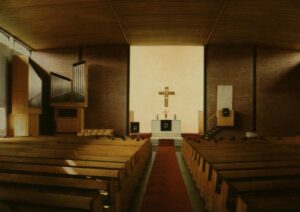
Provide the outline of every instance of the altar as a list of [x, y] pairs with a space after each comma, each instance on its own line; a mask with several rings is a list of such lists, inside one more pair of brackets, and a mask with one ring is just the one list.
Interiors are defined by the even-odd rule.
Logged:
[[182, 139], [181, 134], [181, 121], [179, 120], [152, 120], [151, 123], [151, 131], [152, 135], [151, 139], [179, 139], [181, 140]]
[[167, 119], [169, 113], [168, 106], [168, 101], [169, 95], [175, 95], [175, 92], [168, 89], [170, 88], [166, 86], [164, 91], [159, 91], [158, 95], [163, 95], [164, 97], [164, 109], [163, 111], [165, 119], [161, 119], [160, 121], [157, 114], [157, 120], [152, 120], [151, 123], [151, 131], [152, 135], [151, 137], [151, 141], [153, 145], [157, 145], [160, 138], [161, 139], [174, 139], [175, 143], [174, 141], [175, 146], [180, 146], [182, 140], [181, 133], [181, 122], [180, 120], [176, 120], [176, 116], [174, 113], [174, 120]]

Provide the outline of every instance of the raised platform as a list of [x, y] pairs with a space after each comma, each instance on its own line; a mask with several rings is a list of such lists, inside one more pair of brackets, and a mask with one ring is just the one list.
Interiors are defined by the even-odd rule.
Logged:
[[172, 139], [160, 139], [159, 142], [159, 146], [174, 146], [174, 140]]
[[160, 133], [152, 133], [151, 139], [182, 139], [181, 133], [164, 132], [163, 132], [158, 132]]
[[162, 139], [173, 139], [174, 141], [174, 146], [181, 146], [182, 141], [182, 137], [181, 136], [171, 137], [162, 137], [154, 136], [153, 138], [153, 135], [150, 139], [153, 146], [158, 146], [159, 144], [159, 140]]

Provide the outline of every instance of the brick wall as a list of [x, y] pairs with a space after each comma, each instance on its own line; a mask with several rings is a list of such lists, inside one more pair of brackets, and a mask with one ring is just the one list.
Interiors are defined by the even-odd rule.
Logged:
[[278, 136], [300, 135], [300, 51], [268, 49], [258, 49], [257, 54], [257, 130], [258, 132], [265, 135]]
[[[251, 130], [253, 123], [253, 77], [253, 48], [239, 47], [215, 46], [208, 46], [207, 49], [206, 61], [207, 61], [206, 67], [207, 79], [207, 118], [211, 117], [212, 115], [216, 113], [217, 105], [217, 85], [233, 85], [233, 109], [236, 113], [236, 127], [227, 129], [221, 133], [235, 134]], [[214, 124], [216, 120], [206, 120], [207, 129], [210, 129]]]
[[[206, 105], [207, 119], [216, 112], [217, 86], [224, 84], [233, 85], [233, 109], [237, 112], [236, 126], [233, 128], [224, 129], [220, 135], [245, 135], [245, 132], [255, 128], [259, 134], [267, 136], [290, 136], [300, 134], [300, 51], [282, 50], [267, 48], [257, 48], [256, 53], [256, 61], [254, 48], [250, 47], [220, 46], [208, 46], [206, 52], [206, 58], [207, 88], [206, 92], [207, 100]], [[211, 121], [206, 120], [207, 130], [212, 127]], [[254, 94], [253, 90], [256, 85], [256, 97], [254, 102]], [[256, 73], [256, 79], [252, 77], [254, 72]]]

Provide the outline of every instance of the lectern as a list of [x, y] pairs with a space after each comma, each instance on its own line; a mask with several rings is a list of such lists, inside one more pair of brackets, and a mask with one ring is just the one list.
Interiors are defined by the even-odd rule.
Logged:
[[217, 126], [220, 127], [230, 127], [234, 126], [234, 123], [235, 115], [233, 110], [229, 110], [227, 107], [224, 113], [224, 110], [221, 110], [217, 111], [216, 118], [217, 116]]

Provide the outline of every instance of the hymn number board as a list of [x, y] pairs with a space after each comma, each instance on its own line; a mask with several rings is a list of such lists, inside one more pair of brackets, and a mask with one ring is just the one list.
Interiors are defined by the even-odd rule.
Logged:
[[172, 121], [170, 120], [161, 120], [161, 131], [172, 131]]

